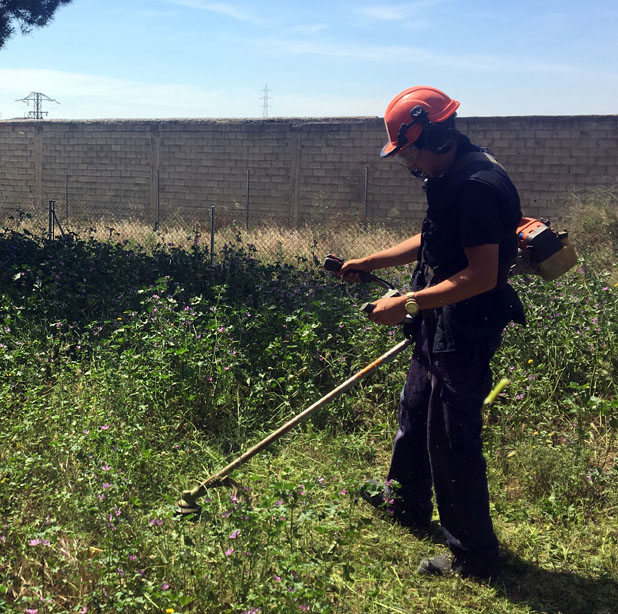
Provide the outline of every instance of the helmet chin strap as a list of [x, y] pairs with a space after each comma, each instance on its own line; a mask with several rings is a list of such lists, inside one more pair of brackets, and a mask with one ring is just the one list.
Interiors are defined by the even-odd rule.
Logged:
[[418, 169], [409, 169], [410, 174], [417, 179], [418, 179], [424, 182], [428, 180], [429, 176], [424, 172]]

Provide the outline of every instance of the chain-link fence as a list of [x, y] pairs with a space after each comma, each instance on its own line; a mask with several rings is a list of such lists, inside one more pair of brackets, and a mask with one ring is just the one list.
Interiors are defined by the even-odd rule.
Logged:
[[38, 236], [53, 239], [70, 233], [84, 239], [125, 243], [129, 245], [139, 245], [147, 249], [163, 246], [173, 248], [189, 249], [194, 246], [206, 247], [213, 259], [229, 244], [242, 244], [256, 253], [257, 258], [267, 261], [293, 261], [299, 258], [321, 258], [328, 253], [334, 252], [346, 258], [360, 257], [389, 246], [406, 238], [418, 230], [419, 224], [411, 220], [403, 221], [399, 218], [396, 223], [371, 223], [316, 217], [293, 226], [265, 215], [249, 224], [243, 214], [236, 216], [227, 212], [220, 217], [215, 206], [207, 207], [201, 216], [188, 219], [175, 214], [153, 224], [142, 221], [128, 211], [126, 216], [118, 215], [95, 218], [83, 213], [79, 216], [68, 216], [62, 206], [50, 199], [47, 212], [36, 211], [32, 208], [17, 208], [0, 216], [0, 226], [4, 229], [29, 232]]
[[[334, 253], [347, 259], [366, 255], [393, 245], [419, 231], [420, 222], [413, 220], [386, 220], [381, 223], [335, 219], [319, 216], [295, 226], [264, 216], [248, 224], [245, 216], [225, 214], [219, 217], [215, 206], [207, 207], [202, 216], [189, 219], [176, 215], [167, 217], [158, 223], [149, 223], [139, 219], [128, 210], [126, 217], [119, 215], [96, 218], [67, 216], [65, 210], [54, 201], [49, 201], [47, 211], [42, 212], [31, 207], [0, 211], [0, 229], [24, 232], [51, 239], [70, 234], [86, 239], [140, 246], [145, 249], [170, 248], [190, 249], [195, 246], [206, 249], [212, 260], [217, 259], [227, 245], [246, 248], [262, 261], [269, 262], [277, 261], [294, 263], [302, 259], [310, 261], [317, 257], [321, 262], [327, 253]], [[613, 283], [618, 277], [617, 261], [618, 255], [618, 198], [613, 191], [601, 190], [584, 200], [573, 197], [558, 228], [569, 231], [571, 245], [575, 246], [583, 262], [596, 270], [606, 270], [610, 267]]]

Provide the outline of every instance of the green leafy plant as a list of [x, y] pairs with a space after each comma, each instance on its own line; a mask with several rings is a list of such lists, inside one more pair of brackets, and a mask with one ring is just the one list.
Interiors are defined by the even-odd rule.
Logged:
[[[214, 263], [198, 242], [186, 250], [153, 242], [148, 247], [68, 236], [53, 242], [24, 232], [0, 232], [0, 528], [0, 612], [238, 612], [427, 612], [502, 611], [581, 612], [583, 586], [588, 612], [610, 611], [618, 578], [618, 508], [616, 436], [616, 352], [618, 291], [609, 272], [582, 266], [552, 285], [529, 277], [513, 280], [529, 310], [527, 328], [509, 327], [493, 366], [497, 377], [509, 377], [510, 385], [488, 409], [485, 437], [496, 528], [507, 553], [502, 585], [488, 586], [459, 580], [456, 586], [416, 577], [416, 564], [434, 545], [390, 524], [357, 499], [357, 487], [366, 477], [382, 475], [388, 466], [398, 393], [405, 377], [405, 359], [386, 366], [236, 472], [236, 486], [209, 490], [196, 522], [181, 521], [173, 515], [180, 491], [217, 469], [400, 341], [399, 331], [372, 326], [355, 306], [380, 292], [340, 283], [303, 258], [291, 262], [260, 260], [254, 247], [234, 236]], [[391, 275], [399, 287], [406, 287], [410, 272], [408, 267]]]

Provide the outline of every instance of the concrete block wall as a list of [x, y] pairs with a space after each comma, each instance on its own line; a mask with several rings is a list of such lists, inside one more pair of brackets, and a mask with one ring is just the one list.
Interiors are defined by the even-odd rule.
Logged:
[[584, 198], [599, 189], [618, 191], [618, 116], [558, 116], [554, 117], [531, 116], [525, 117], [491, 118], [469, 118], [460, 120], [458, 126], [470, 136], [474, 142], [489, 146], [509, 172], [520, 193], [523, 210], [535, 216], [548, 215], [559, 217], [565, 213], [564, 208], [574, 194]]
[[28, 123], [21, 124], [0, 125], [0, 208], [19, 203], [38, 203], [40, 199], [40, 144], [35, 137], [37, 125]]
[[[0, 214], [10, 214], [18, 208], [46, 213], [48, 199], [55, 199], [59, 214], [95, 220], [102, 216], [132, 217], [149, 224], [175, 217], [205, 223], [214, 204], [218, 221], [245, 221], [248, 201], [250, 223], [273, 219], [285, 224], [296, 224], [317, 218], [415, 224], [423, 217], [424, 201], [421, 184], [395, 163], [378, 158], [386, 137], [382, 118], [322, 118], [316, 119], [224, 120], [140, 120], [50, 121], [15, 120], [0, 122]], [[618, 116], [576, 116], [572, 117], [503, 117], [458, 119], [458, 127], [478, 144], [488, 146], [508, 170], [521, 193], [523, 208], [528, 215], [562, 216], [573, 193], [583, 197], [596, 189], [615, 190], [618, 184]]]
[[151, 128], [150, 124], [132, 123], [121, 123], [110, 125], [93, 122], [80, 122], [52, 123], [42, 122], [37, 125], [41, 147], [42, 185], [40, 195], [41, 203], [44, 207], [49, 199], [57, 200], [57, 212], [63, 212], [67, 193], [71, 196], [69, 204], [86, 208], [94, 219], [115, 214], [121, 208], [127, 216], [141, 217], [149, 213], [152, 196], [152, 161]]

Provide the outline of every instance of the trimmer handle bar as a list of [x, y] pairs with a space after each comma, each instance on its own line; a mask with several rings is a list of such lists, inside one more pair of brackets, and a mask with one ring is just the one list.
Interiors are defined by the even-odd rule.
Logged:
[[[391, 283], [383, 279], [382, 279], [371, 273], [355, 269], [349, 271], [350, 273], [354, 273], [358, 275], [362, 283], [376, 283], [388, 290], [394, 290], [395, 288]], [[326, 258], [324, 264], [324, 269], [331, 272], [336, 272], [340, 270], [344, 263], [344, 259], [340, 258], [333, 254], [329, 254]]]
[[[363, 283], [377, 283], [388, 290], [381, 298], [387, 298], [401, 296], [401, 292], [394, 287], [393, 284], [370, 273], [358, 270], [353, 270], [349, 271], [358, 274]], [[413, 341], [420, 321], [420, 315], [414, 316], [407, 314], [403, 322], [402, 321], [404, 337]], [[324, 269], [333, 272], [339, 271], [345, 262], [344, 260], [330, 253], [326, 258], [324, 264]], [[366, 314], [370, 314], [375, 308], [374, 302], [365, 302], [360, 306], [360, 311]]]

